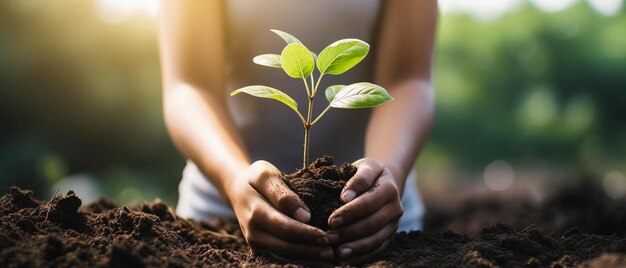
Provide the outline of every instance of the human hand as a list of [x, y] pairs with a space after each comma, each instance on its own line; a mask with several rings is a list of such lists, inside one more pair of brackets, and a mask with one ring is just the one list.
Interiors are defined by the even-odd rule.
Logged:
[[399, 220], [403, 213], [403, 208], [401, 202], [401, 192], [391, 171], [373, 159], [365, 158], [355, 162], [354, 165], [358, 168], [356, 173], [348, 182], [341, 194], [340, 198], [346, 204], [333, 212], [329, 218], [329, 225], [331, 229], [328, 234], [331, 245], [338, 245], [336, 253], [342, 263], [360, 263], [365, 261], [384, 250], [389, 244], [398, 227]]
[[294, 192], [290, 190], [280, 177], [280, 171], [267, 161], [256, 161], [245, 170], [241, 172], [228, 188], [227, 194], [246, 240], [254, 253], [266, 252], [283, 258], [317, 262], [321, 260], [334, 261], [334, 253], [329, 244], [327, 235], [324, 231], [306, 224], [310, 219], [310, 213], [308, 208]]

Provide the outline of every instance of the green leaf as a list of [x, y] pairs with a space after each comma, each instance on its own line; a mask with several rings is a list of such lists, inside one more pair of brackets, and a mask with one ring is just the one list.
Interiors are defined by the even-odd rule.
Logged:
[[335, 97], [338, 92], [346, 86], [344, 85], [332, 85], [334, 86], [329, 86], [325, 91], [325, 95], [327, 100], [331, 103]]
[[243, 92], [256, 97], [273, 99], [281, 102], [285, 104], [298, 113], [298, 106], [295, 100], [294, 100], [289, 96], [281, 91], [267, 86], [257, 85], [252, 85], [254, 86], [249, 86], [238, 89], [232, 92], [230, 95], [233, 96]]
[[273, 32], [283, 39], [287, 44], [298, 43], [302, 43], [300, 40], [290, 34], [287, 33], [279, 30], [273, 29], [270, 30]]
[[281, 64], [280, 55], [274, 54], [263, 54], [257, 56], [253, 58], [253, 62], [259, 65], [271, 67], [276, 68], [281, 68]]
[[369, 46], [366, 42], [356, 39], [343, 39], [335, 42], [326, 47], [318, 56], [317, 61], [318, 70], [323, 74], [329, 74], [338, 75], [350, 69], [359, 63], [369, 52]]
[[318, 57], [318, 55], [316, 53], [312, 52], [311, 53], [311, 54], [313, 58], [314, 62], [316, 62]]
[[393, 99], [383, 87], [372, 83], [364, 82], [359, 82], [346, 86], [338, 92], [336, 94], [330, 104], [331, 107], [338, 108], [365, 108], [374, 107], [384, 103]]
[[283, 69], [290, 77], [297, 78], [305, 78], [309, 76], [312, 72], [314, 68], [315, 64], [313, 57], [311, 53], [303, 44], [299, 43], [293, 43], [286, 46], [283, 50], [280, 57], [281, 59], [281, 65]]

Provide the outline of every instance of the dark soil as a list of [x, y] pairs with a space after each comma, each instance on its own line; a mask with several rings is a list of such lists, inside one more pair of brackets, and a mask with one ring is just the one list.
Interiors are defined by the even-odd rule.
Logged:
[[618, 200], [613, 200], [606, 195], [601, 187], [595, 185], [591, 179], [586, 179], [580, 183], [563, 187], [550, 195], [542, 202], [538, 202], [530, 198], [528, 194], [522, 193], [517, 196], [487, 194], [470, 196], [455, 202], [446, 208], [439, 205], [445, 204], [447, 200], [431, 200], [424, 221], [425, 230], [431, 232], [442, 232], [446, 230], [452, 230], [459, 233], [474, 235], [479, 235], [484, 227], [501, 222], [511, 223], [516, 229], [522, 229], [532, 225], [545, 232], [556, 232], [561, 233], [571, 228], [577, 228], [587, 233], [609, 235], [616, 234], [620, 236], [626, 236], [626, 199]]
[[11, 188], [10, 192], [0, 199], [0, 267], [47, 267], [51, 266], [70, 267], [129, 267], [160, 266], [180, 267], [213, 265], [218, 266], [225, 266], [229, 264], [248, 264], [254, 266], [268, 263], [257, 257], [251, 256], [236, 224], [232, 222], [219, 222], [207, 223], [184, 220], [175, 216], [171, 208], [159, 200], [131, 209], [117, 206], [109, 201], [102, 199], [81, 208], [81, 200], [71, 191], [48, 202], [33, 200], [31, 191], [24, 191], [17, 188]]
[[[48, 201], [33, 200], [29, 191], [12, 188], [8, 194], [0, 198], [0, 267], [76, 266], [81, 267], [133, 267], [254, 266], [276, 266], [291, 265], [267, 256], [256, 256], [250, 253], [236, 222], [229, 220], [221, 220], [208, 223], [182, 219], [174, 215], [172, 209], [159, 200], [131, 208], [120, 207], [104, 199], [80, 207], [82, 201], [71, 192]], [[605, 221], [603, 214], [608, 211], [584, 204], [600, 204], [589, 188], [577, 193], [568, 190], [547, 199], [545, 211], [556, 211], [560, 222], [574, 223], [582, 218], [597, 218], [599, 226], [590, 230], [601, 230], [603, 234], [591, 234], [580, 228], [544, 232], [540, 227], [516, 228], [507, 224], [497, 224], [484, 228], [474, 237], [448, 231], [399, 233], [386, 251], [364, 266], [451, 267], [626, 267], [626, 225], [606, 225], [611, 231], [603, 230], [601, 226], [614, 220]], [[579, 210], [567, 209], [572, 201], [581, 206]], [[610, 201], [602, 198], [606, 203], [602, 207], [616, 208]], [[496, 217], [502, 212], [492, 209]], [[524, 214], [511, 211], [515, 216]], [[467, 215], [461, 218], [473, 219]], [[587, 226], [583, 219], [581, 226]], [[541, 226], [541, 221], [534, 226]]]
[[344, 204], [340, 199], [340, 194], [347, 182], [356, 172], [357, 168], [350, 164], [345, 163], [340, 166], [335, 166], [333, 157], [324, 156], [316, 159], [307, 170], [299, 170], [293, 173], [284, 175], [283, 180], [303, 201], [311, 211], [311, 219], [309, 224], [324, 230], [328, 230], [328, 219], [332, 212]]

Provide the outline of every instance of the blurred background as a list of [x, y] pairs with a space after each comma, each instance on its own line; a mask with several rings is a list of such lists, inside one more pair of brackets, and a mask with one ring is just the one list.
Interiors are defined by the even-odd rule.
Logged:
[[[433, 135], [418, 161], [421, 189], [427, 196], [457, 189], [481, 189], [502, 194], [527, 185], [538, 195], [538, 187], [567, 184], [589, 177], [605, 189], [607, 196], [618, 198], [626, 195], [626, 21], [624, 0], [506, 0], [492, 1], [470, 0], [440, 0], [441, 15], [437, 43], [435, 74], [437, 110]], [[173, 146], [165, 129], [162, 116], [159, 62], [156, 35], [157, 0], [2, 0], [0, 5], [0, 190], [5, 193], [10, 185], [33, 189], [38, 198], [48, 198], [58, 190], [74, 189], [87, 200], [104, 194], [121, 204], [160, 197], [174, 206], [177, 195], [177, 186], [185, 162]]]

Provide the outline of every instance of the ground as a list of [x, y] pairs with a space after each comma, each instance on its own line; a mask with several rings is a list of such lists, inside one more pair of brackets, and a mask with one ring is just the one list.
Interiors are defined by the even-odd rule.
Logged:
[[[523, 200], [509, 200], [484, 196], [462, 200], [452, 209], [430, 208], [425, 221], [426, 231], [399, 233], [386, 251], [364, 266], [460, 267], [626, 267], [626, 208], [623, 201], [607, 199], [602, 192], [590, 184], [558, 190], [540, 203]], [[130, 208], [117, 206], [104, 198], [81, 207], [82, 202], [72, 191], [48, 201], [33, 200], [29, 191], [13, 188], [0, 199], [0, 267], [82, 266], [93, 267], [163, 266], [178, 267], [201, 266], [272, 266], [295, 265], [266, 256], [256, 256], [250, 252], [236, 223], [232, 220], [222, 219], [208, 223], [182, 219], [174, 215], [172, 208], [157, 200]], [[492, 222], [507, 221], [513, 224]]]

